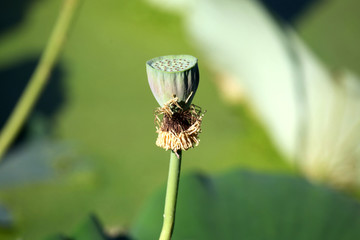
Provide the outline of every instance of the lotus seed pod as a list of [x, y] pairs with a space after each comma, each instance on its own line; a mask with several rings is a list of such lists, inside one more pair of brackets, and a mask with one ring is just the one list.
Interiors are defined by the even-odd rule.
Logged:
[[146, 66], [148, 79], [150, 87], [155, 98], [161, 107], [176, 96], [180, 105], [185, 108], [189, 107], [197, 89], [199, 82], [199, 73], [197, 61], [197, 58], [189, 55], [171, 55], [167, 56], [161, 56], [147, 61]]

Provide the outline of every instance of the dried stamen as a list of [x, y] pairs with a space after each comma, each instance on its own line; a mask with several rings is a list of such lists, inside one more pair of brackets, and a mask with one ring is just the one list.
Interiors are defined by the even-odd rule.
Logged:
[[[175, 152], [179, 150], [186, 150], [199, 144], [199, 134], [201, 131], [201, 124], [204, 113], [202, 112], [200, 108], [192, 104], [188, 109], [183, 109], [178, 103], [178, 98], [174, 97], [161, 108], [158, 108], [155, 113], [155, 121], [157, 125], [156, 130], [157, 128], [158, 137], [156, 143], [156, 145], [167, 150], [171, 149]], [[158, 117], [162, 114], [162, 120]]]

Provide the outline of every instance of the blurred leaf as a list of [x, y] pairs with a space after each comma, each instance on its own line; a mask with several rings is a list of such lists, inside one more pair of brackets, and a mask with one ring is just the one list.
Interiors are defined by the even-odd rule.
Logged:
[[83, 161], [78, 161], [79, 157], [75, 152], [74, 148], [68, 143], [54, 141], [46, 137], [44, 138], [38, 138], [28, 142], [18, 147], [8, 155], [0, 165], [0, 188], [7, 188], [20, 186], [52, 180], [58, 177], [66, 175], [71, 175], [71, 173], [89, 171], [89, 166]]
[[0, 204], [0, 229], [2, 228], [6, 229], [12, 227], [13, 223], [13, 217], [9, 210], [5, 206]]
[[[11, 208], [15, 215], [14, 231], [0, 231], [0, 239], [13, 239], [17, 236], [32, 239], [41, 239], [53, 232], [60, 232], [69, 228], [77, 224], [93, 207], [96, 200], [96, 193], [101, 190], [99, 183], [99, 169], [95, 169], [95, 163], [88, 158], [78, 154], [74, 146], [68, 142], [52, 140], [45, 137], [33, 139], [17, 146], [6, 158], [0, 165], [0, 198], [2, 202]], [[31, 226], [31, 231], [24, 231], [26, 225]]]
[[95, 216], [91, 216], [76, 230], [72, 238], [72, 239], [77, 240], [106, 240], [107, 238], [99, 221]]
[[62, 235], [55, 235], [51, 237], [44, 239], [45, 240], [130, 240], [132, 239], [128, 236], [122, 234], [115, 236], [107, 236], [102, 225], [99, 220], [95, 215], [91, 215], [79, 226], [71, 237], [66, 237]]
[[[209, 240], [213, 239], [280, 240], [317, 240], [321, 239], [332, 240], [352, 240], [360, 238], [360, 217], [360, 205], [350, 198], [324, 187], [311, 184], [301, 178], [282, 175], [267, 175], [244, 171], [234, 171], [218, 176], [212, 177], [195, 174], [181, 178], [181, 180], [174, 235], [173, 240], [184, 239]], [[162, 215], [165, 192], [161, 191], [153, 196], [136, 222], [132, 230], [133, 236], [140, 240], [155, 239], [159, 236], [162, 219]]]
[[51, 236], [43, 239], [44, 240], [71, 240], [71, 239], [62, 235], [53, 235], [55, 236]]

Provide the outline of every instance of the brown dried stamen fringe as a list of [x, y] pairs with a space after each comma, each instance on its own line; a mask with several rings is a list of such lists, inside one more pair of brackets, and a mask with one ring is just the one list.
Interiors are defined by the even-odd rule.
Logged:
[[[171, 149], [175, 152], [179, 150], [186, 150], [199, 144], [199, 136], [198, 136], [201, 131], [201, 125], [203, 114], [200, 108], [192, 104], [188, 109], [184, 110], [178, 103], [178, 98], [174, 97], [161, 108], [158, 108], [155, 112], [155, 120], [157, 125], [156, 130], [157, 128], [158, 137], [156, 143], [156, 145], [167, 150]], [[163, 115], [162, 119], [159, 118], [160, 115]]]

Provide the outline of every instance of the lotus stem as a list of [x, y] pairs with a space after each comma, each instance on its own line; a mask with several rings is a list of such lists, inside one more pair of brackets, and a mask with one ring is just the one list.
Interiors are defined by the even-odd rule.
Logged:
[[201, 125], [204, 114], [201, 108], [191, 103], [197, 90], [199, 83], [198, 59], [189, 55], [169, 55], [154, 58], [146, 62], [146, 68], [149, 85], [154, 96], [160, 107], [156, 109], [155, 114], [156, 131], [158, 134], [156, 145], [166, 150], [171, 150], [169, 171], [165, 201], [163, 225], [159, 240], [170, 240], [174, 229], [175, 215], [180, 173], [182, 151], [185, 151], [198, 145], [200, 140], [199, 135], [201, 132]]
[[79, 4], [79, 0], [65, 0], [61, 11], [46, 47], [41, 57], [40, 61], [31, 77], [27, 86], [24, 91], [15, 108], [7, 121], [0, 134], [0, 162], [31, 112], [42, 91], [47, 83], [53, 67], [60, 54], [60, 52], [64, 44], [77, 8]]
[[170, 162], [168, 178], [166, 194], [164, 211], [163, 220], [163, 225], [159, 240], [170, 240], [173, 232], [175, 220], [176, 205], [179, 183], [181, 167], [181, 160], [182, 154], [181, 150], [177, 151], [178, 152], [171, 151], [170, 158]]

